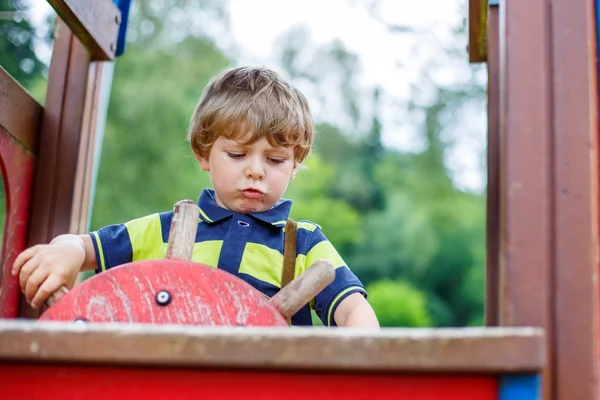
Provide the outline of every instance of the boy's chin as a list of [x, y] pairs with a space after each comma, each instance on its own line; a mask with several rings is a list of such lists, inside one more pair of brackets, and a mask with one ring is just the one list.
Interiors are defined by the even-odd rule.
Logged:
[[256, 199], [243, 199], [243, 200], [232, 202], [234, 203], [230, 205], [226, 205], [229, 210], [242, 214], [251, 213], [257, 213], [267, 211], [271, 209], [273, 205], [264, 203]]

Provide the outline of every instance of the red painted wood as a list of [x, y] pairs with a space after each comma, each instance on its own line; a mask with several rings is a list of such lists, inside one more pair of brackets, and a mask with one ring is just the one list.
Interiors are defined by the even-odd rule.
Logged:
[[15, 318], [19, 315], [20, 291], [18, 277], [13, 277], [11, 273], [12, 265], [18, 254], [25, 249], [29, 220], [29, 210], [35, 162], [34, 156], [4, 130], [0, 126], [0, 165], [5, 196], [6, 208], [2, 246], [2, 258], [0, 262], [0, 277], [1, 281], [0, 296], [0, 318]]
[[[169, 259], [134, 262], [110, 269], [87, 280], [75, 288], [42, 314], [39, 320], [55, 320], [72, 321], [80, 317], [95, 322], [169, 323], [204, 325], [287, 326], [286, 321], [264, 295], [242, 280], [225, 271], [186, 261]], [[168, 291], [173, 298], [167, 306], [157, 305], [156, 296], [162, 290]]]
[[[183, 400], [194, 399], [277, 399], [300, 400], [363, 399], [376, 400], [496, 400], [498, 395], [497, 377], [493, 376], [440, 375], [356, 374], [304, 372], [226, 371], [156, 369], [51, 365], [1, 365], [0, 370], [0, 390], [2, 398], [23, 400], [34, 399], [54, 400], [75, 399], [95, 400], [122, 399], [166, 400], [171, 399]], [[35, 378], [35, 385], [30, 384]]]

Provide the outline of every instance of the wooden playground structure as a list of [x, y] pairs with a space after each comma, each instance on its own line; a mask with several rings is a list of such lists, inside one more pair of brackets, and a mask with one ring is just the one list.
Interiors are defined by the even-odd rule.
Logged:
[[[261, 314], [252, 328], [238, 327], [233, 319], [167, 324], [169, 311], [182, 309], [173, 290], [136, 294], [155, 297], [160, 321], [84, 322], [72, 316], [82, 314], [91, 300], [75, 305], [86, 296], [85, 290], [72, 290], [45, 312], [61, 309], [66, 321], [51, 321], [26, 305], [10, 269], [17, 254], [28, 246], [47, 242], [58, 234], [86, 232], [94, 162], [102, 70], [122, 52], [130, 1], [92, 0], [48, 0], [58, 14], [45, 106], [39, 104], [0, 67], [0, 158], [7, 205], [0, 268], [0, 399], [139, 398], [191, 398], [372, 399], [590, 400], [600, 398], [599, 367], [598, 228], [598, 161], [597, 4], [592, 0], [469, 1], [469, 61], [488, 64], [488, 158], [486, 328], [403, 329], [385, 328], [378, 332], [331, 328], [289, 328], [280, 314], [265, 298], [255, 299], [250, 289], [240, 288], [252, 306], [261, 304]], [[174, 266], [172, 272], [198, 274], [204, 266], [169, 259], [151, 262]], [[215, 287], [228, 278], [217, 274], [203, 276]], [[99, 285], [96, 290], [111, 298], [110, 287]], [[145, 265], [122, 266], [137, 274]], [[228, 310], [241, 306], [233, 297]], [[150, 266], [143, 273], [158, 277]]]

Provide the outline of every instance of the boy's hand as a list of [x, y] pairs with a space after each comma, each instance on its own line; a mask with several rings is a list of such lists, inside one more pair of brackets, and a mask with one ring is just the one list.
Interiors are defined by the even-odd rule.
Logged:
[[55, 238], [50, 244], [37, 245], [23, 251], [16, 259], [13, 265], [12, 274], [19, 276], [21, 290], [32, 307], [37, 308], [41, 306], [48, 297], [63, 285], [71, 288], [86, 258], [85, 244], [79, 236], [73, 235]]

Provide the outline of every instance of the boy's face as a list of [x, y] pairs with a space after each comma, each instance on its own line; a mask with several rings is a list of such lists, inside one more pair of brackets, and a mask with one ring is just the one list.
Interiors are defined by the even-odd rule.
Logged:
[[272, 208], [283, 195], [287, 188], [289, 182], [294, 176], [296, 171], [293, 147], [272, 147], [266, 139], [262, 138], [251, 144], [243, 144], [239, 142], [227, 139], [221, 136], [216, 140], [211, 149], [208, 159], [198, 157], [202, 169], [210, 172], [217, 204], [222, 207], [241, 213], [258, 212], [266, 211]]

